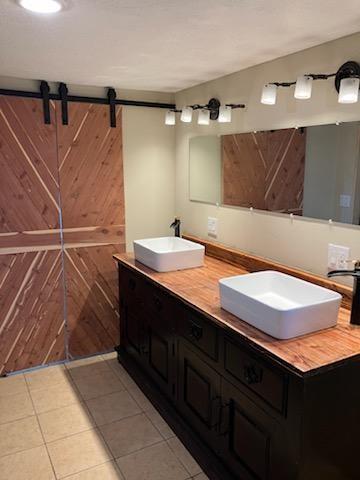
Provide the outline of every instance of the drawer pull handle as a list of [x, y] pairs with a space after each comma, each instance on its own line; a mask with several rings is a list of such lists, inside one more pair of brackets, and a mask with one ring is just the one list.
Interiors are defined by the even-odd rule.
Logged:
[[129, 285], [129, 289], [133, 291], [134, 291], [136, 287], [136, 282], [135, 280], [131, 278], [128, 283]]
[[202, 338], [203, 334], [203, 330], [201, 326], [194, 324], [196, 323], [191, 323], [190, 330], [190, 336], [196, 340], [197, 341], [198, 341]]
[[244, 376], [246, 381], [249, 385], [254, 384], [261, 383], [263, 375], [263, 370], [260, 368], [253, 365], [247, 365], [245, 366], [244, 367]]

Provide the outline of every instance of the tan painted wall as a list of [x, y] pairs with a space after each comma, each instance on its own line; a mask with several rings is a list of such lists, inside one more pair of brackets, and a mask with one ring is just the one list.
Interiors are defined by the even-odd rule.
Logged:
[[360, 119], [360, 102], [354, 105], [339, 105], [332, 80], [314, 82], [312, 99], [305, 101], [294, 100], [292, 89], [281, 89], [278, 93], [278, 100], [276, 106], [267, 106], [260, 103], [262, 84], [271, 81], [285, 81], [294, 80], [299, 74], [306, 73], [334, 72], [343, 63], [348, 60], [360, 60], [360, 33], [285, 57], [176, 93], [176, 103], [178, 107], [188, 104], [207, 102], [213, 96], [218, 97], [222, 103], [243, 102], [248, 105], [245, 111], [238, 110], [233, 112], [233, 120], [231, 124], [219, 124], [213, 121], [211, 126], [198, 126], [193, 120], [192, 124], [176, 123], [176, 210], [182, 219], [184, 231], [207, 239], [207, 216], [213, 216], [219, 219], [218, 241], [247, 251], [319, 274], [324, 274], [327, 269], [327, 246], [329, 242], [350, 246], [352, 258], [360, 258], [360, 228], [304, 219], [291, 220], [288, 216], [259, 212], [252, 212], [239, 208], [218, 207], [189, 201], [188, 183], [188, 152], [189, 138], [199, 135], [224, 134], [274, 128], [283, 128], [299, 125], [321, 124]]
[[[132, 241], [137, 238], [151, 237], [172, 234], [169, 227], [175, 215], [175, 164], [174, 160], [175, 132], [173, 128], [164, 125], [164, 110], [135, 107], [123, 107], [123, 137], [126, 234], [127, 249], [132, 251]], [[126, 99], [165, 102], [174, 102], [173, 94], [155, 92], [124, 90], [117, 90], [117, 97]], [[0, 77], [0, 88], [6, 88], [35, 91], [38, 87], [38, 82], [6, 77]], [[104, 88], [73, 85], [68, 85], [69, 93], [75, 95], [98, 96], [107, 96]], [[50, 83], [52, 91], [56, 92], [57, 85]]]

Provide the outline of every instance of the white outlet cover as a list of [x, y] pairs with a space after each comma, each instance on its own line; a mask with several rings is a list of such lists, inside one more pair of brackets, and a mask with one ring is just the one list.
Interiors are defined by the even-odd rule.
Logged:
[[215, 236], [217, 236], [218, 230], [218, 219], [213, 217], [208, 217], [208, 235]]
[[328, 244], [328, 270], [348, 269], [348, 264], [347, 262], [350, 258], [350, 248], [345, 246], [338, 245], [332, 244]]
[[351, 205], [351, 195], [344, 194], [340, 194], [340, 202], [339, 200], [340, 207], [349, 208]]

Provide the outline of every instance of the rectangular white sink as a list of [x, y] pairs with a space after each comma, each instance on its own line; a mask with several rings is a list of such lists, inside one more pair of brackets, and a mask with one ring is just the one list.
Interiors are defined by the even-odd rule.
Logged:
[[204, 253], [205, 249], [202, 245], [177, 237], [161, 237], [159, 238], [154, 238], [138, 240], [134, 241], [134, 247], [135, 259], [156, 271], [163, 272], [186, 269], [203, 266], [204, 260]]
[[288, 339], [333, 326], [337, 323], [338, 312], [341, 300], [341, 295], [333, 291], [276, 271], [262, 271], [258, 272], [221, 279], [219, 282], [221, 307], [246, 322], [272, 336], [279, 339]]

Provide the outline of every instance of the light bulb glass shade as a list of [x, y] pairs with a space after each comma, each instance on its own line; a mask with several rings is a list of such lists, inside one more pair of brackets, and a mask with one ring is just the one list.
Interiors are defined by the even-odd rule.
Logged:
[[277, 91], [277, 86], [273, 84], [265, 84], [262, 91], [261, 102], [263, 104], [269, 105], [273, 105], [276, 103]]
[[19, 0], [19, 4], [24, 8], [33, 12], [38, 13], [47, 14], [59, 12], [62, 8], [62, 4], [61, 1], [55, 0]]
[[186, 123], [190, 123], [192, 120], [193, 109], [190, 107], [185, 106], [185, 107], [182, 108], [182, 110], [180, 118], [181, 121]]
[[210, 121], [210, 110], [205, 109], [201, 109], [200, 111], [199, 109], [198, 120], [198, 124], [201, 125], [209, 125]]
[[358, 101], [360, 80], [359, 78], [343, 78], [340, 83], [340, 86], [338, 100], [339, 103], [348, 104], [355, 103]]
[[294, 96], [297, 99], [307, 99], [311, 98], [313, 78], [311, 76], [307, 75], [302, 75], [297, 78], [295, 89]]
[[218, 121], [220, 123], [231, 123], [232, 109], [230, 106], [225, 105], [221, 105], [219, 108], [219, 112]]
[[165, 124], [168, 125], [175, 125], [176, 121], [176, 116], [174, 111], [169, 110], [169, 111], [166, 112], [165, 119]]

